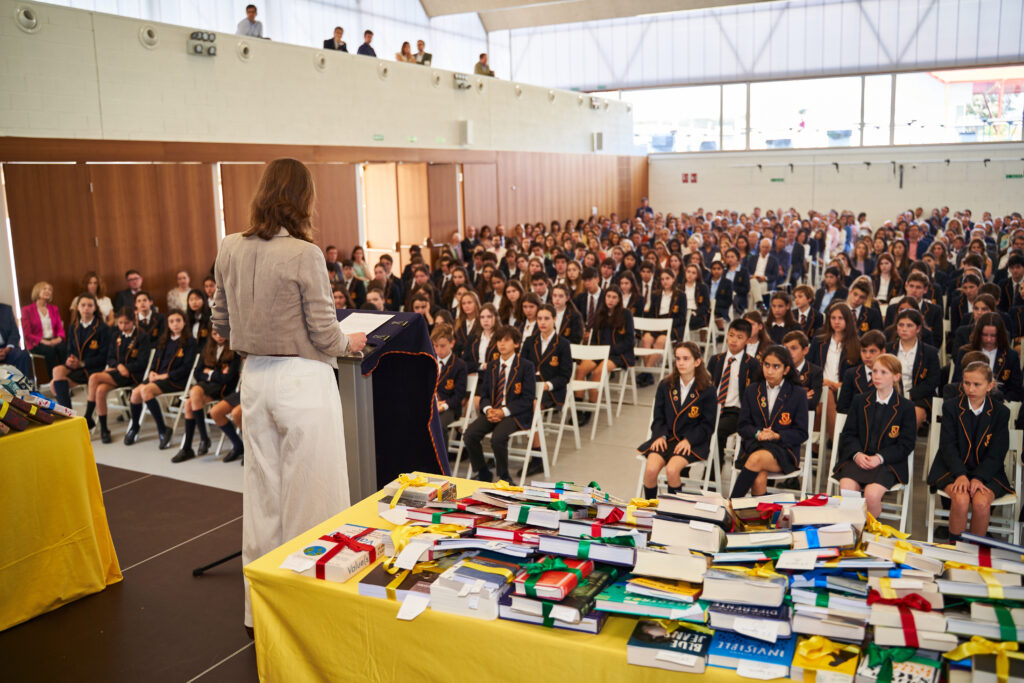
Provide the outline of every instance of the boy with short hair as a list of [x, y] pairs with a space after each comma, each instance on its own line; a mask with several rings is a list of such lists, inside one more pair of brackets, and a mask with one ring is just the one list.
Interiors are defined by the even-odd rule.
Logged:
[[466, 394], [467, 382], [467, 367], [464, 361], [453, 354], [454, 334], [451, 326], [444, 323], [437, 323], [431, 335], [431, 340], [439, 365], [436, 395], [439, 416], [441, 421], [443, 437], [447, 446], [449, 426], [458, 418], [462, 411], [462, 402]]
[[843, 376], [840, 391], [836, 401], [836, 412], [846, 414], [850, 407], [856, 395], [872, 390], [871, 369], [875, 359], [881, 354], [885, 352], [886, 340], [884, 333], [880, 330], [874, 329], [863, 334], [860, 338], [860, 346], [861, 364], [855, 367], [849, 368]]
[[794, 318], [797, 322], [801, 331], [810, 339], [814, 337], [823, 322], [823, 317], [821, 313], [813, 308], [815, 293], [813, 288], [806, 284], [801, 284], [793, 289]]
[[789, 351], [793, 361], [794, 367], [800, 376], [804, 387], [807, 391], [808, 407], [810, 412], [815, 411], [819, 402], [823, 384], [823, 372], [822, 368], [806, 360], [806, 355], [809, 348], [809, 339], [801, 330], [795, 330], [786, 334], [782, 339], [783, 345]]
[[708, 363], [708, 369], [712, 376], [717, 396], [717, 404], [720, 408], [718, 435], [719, 457], [721, 459], [726, 439], [736, 432], [743, 393], [749, 384], [760, 380], [760, 366], [757, 360], [746, 353], [746, 346], [752, 331], [751, 323], [741, 317], [730, 322], [726, 335], [726, 351], [713, 356]]

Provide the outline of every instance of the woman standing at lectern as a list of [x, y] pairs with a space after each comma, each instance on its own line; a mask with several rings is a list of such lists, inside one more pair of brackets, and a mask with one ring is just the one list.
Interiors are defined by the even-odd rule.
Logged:
[[[243, 564], [251, 561], [349, 506], [349, 496], [342, 412], [335, 376], [336, 358], [347, 351], [360, 351], [366, 344], [365, 334], [345, 335], [340, 331], [322, 253], [312, 242], [311, 212], [315, 194], [311, 172], [299, 161], [285, 158], [272, 161], [265, 170], [251, 204], [250, 226], [245, 232], [225, 237], [215, 264], [216, 289], [212, 318], [213, 330], [232, 341], [233, 349], [247, 356], [240, 402], [244, 414]], [[252, 636], [252, 617], [248, 583], [245, 587], [245, 625]]]

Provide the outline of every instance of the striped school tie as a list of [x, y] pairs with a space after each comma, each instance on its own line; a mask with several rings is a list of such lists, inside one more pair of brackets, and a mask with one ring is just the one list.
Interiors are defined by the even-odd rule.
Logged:
[[505, 405], [505, 388], [506, 384], [505, 371], [503, 365], [499, 364], [499, 376], [496, 385], [496, 394], [497, 398], [495, 407], [499, 408]]
[[723, 372], [722, 379], [718, 393], [718, 402], [719, 406], [724, 406], [728, 395], [729, 385], [731, 377], [731, 367], [735, 359], [731, 357], [728, 360]]

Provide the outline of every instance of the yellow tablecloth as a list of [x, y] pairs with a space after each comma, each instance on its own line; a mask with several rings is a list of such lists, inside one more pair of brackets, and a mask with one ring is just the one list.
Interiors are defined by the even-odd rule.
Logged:
[[24, 432], [0, 436], [0, 631], [84, 596], [100, 591], [122, 578], [109, 530], [95, 462], [84, 418], [59, 419], [53, 425], [32, 427]]
[[[261, 681], [400, 681], [404, 683], [459, 680], [552, 682], [581, 681], [677, 681], [686, 674], [626, 664], [626, 644], [637, 620], [628, 617], [610, 616], [600, 634], [592, 635], [503, 620], [485, 621], [427, 610], [413, 621], [397, 621], [398, 602], [358, 595], [358, 582], [370, 568], [343, 584], [304, 577], [278, 567], [288, 555], [305, 547], [310, 541], [347, 523], [390, 529], [394, 527], [377, 516], [377, 493], [244, 567], [251, 586], [258, 668]], [[708, 667], [704, 681], [743, 681], [733, 671]], [[456, 478], [460, 497], [473, 493], [480, 483]]]

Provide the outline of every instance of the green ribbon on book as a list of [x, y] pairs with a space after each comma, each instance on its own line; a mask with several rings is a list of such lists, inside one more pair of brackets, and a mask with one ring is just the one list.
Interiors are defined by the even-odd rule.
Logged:
[[431, 522], [434, 524], [438, 524], [442, 522], [442, 518], [445, 512], [436, 512], [431, 514]]
[[567, 485], [572, 487], [576, 483], [569, 481], [559, 481], [555, 483], [555, 489], [566, 489]]
[[912, 658], [916, 652], [915, 648], [904, 647], [882, 648], [872, 641], [867, 644], [868, 665], [872, 667], [880, 666], [877, 683], [891, 683], [893, 675], [893, 662], [903, 662]]
[[1000, 633], [1000, 641], [1015, 642], [1018, 640], [1017, 635], [1017, 629], [1009, 609], [1000, 605], [993, 605], [999, 625]]
[[561, 571], [575, 574], [579, 584], [583, 581], [582, 571], [577, 568], [569, 567], [562, 558], [547, 557], [543, 561], [534, 563], [529, 563], [523, 566], [524, 571], [529, 575], [524, 584], [524, 588], [528, 597], [536, 598], [536, 584], [543, 574], [548, 571]]
[[550, 617], [550, 614], [554, 604], [549, 602], [542, 602], [542, 624], [544, 627], [553, 628], [554, 624], [554, 619]]
[[527, 522], [532, 506], [524, 504], [521, 504], [519, 508], [518, 514], [516, 520], [518, 523], [523, 524], [527, 523]]
[[601, 486], [595, 481], [591, 481], [588, 485], [589, 488], [592, 488], [597, 490], [601, 490]]
[[576, 556], [579, 559], [589, 559], [589, 553], [591, 544], [591, 540], [584, 540], [582, 537], [578, 545]]
[[631, 547], [635, 547], [636, 545], [635, 537], [633, 535], [629, 535], [610, 537], [596, 537], [588, 535], [584, 535], [580, 538], [589, 541], [597, 541], [606, 545], [611, 545]]
[[828, 607], [830, 595], [828, 592], [822, 592], [816, 594], [815, 605], [818, 607], [824, 608]]

